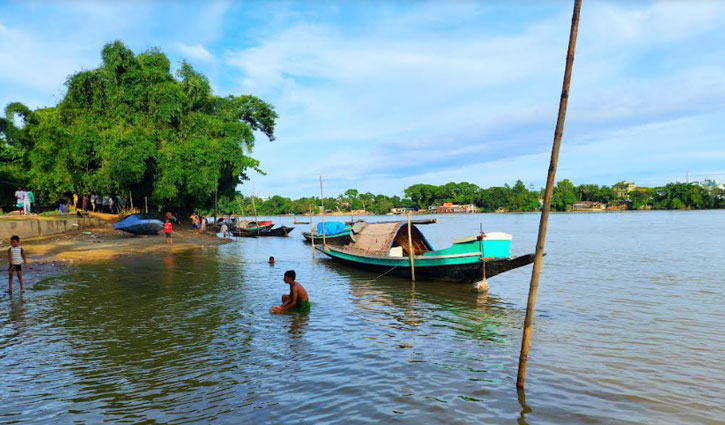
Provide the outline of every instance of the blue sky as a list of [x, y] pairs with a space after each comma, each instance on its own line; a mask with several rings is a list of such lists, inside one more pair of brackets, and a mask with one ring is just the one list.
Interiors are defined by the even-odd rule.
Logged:
[[[209, 77], [216, 95], [252, 93], [275, 105], [280, 116], [274, 143], [259, 136], [253, 153], [268, 175], [252, 175], [259, 195], [307, 196], [319, 193], [317, 176], [324, 176], [326, 192], [334, 195], [349, 188], [395, 195], [409, 184], [467, 181], [485, 187], [513, 182], [519, 178], [538, 187], [544, 185], [558, 104], [572, 7], [571, 1], [469, 2], [360, 1], [258, 2], [9, 2], [0, 0], [0, 107], [17, 100], [33, 107], [53, 105], [62, 98], [67, 75], [98, 66], [103, 43], [119, 39], [138, 53], [150, 47], [160, 47], [176, 66], [183, 58]], [[725, 1], [612, 2], [584, 0], [568, 110], [557, 179], [568, 178], [577, 183], [612, 184], [624, 178], [642, 185], [658, 185], [679, 179], [725, 178]], [[246, 183], [241, 191], [249, 195], [251, 185]]]

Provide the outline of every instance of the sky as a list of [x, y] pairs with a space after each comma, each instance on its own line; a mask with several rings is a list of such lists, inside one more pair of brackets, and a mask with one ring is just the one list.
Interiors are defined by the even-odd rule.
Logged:
[[[416, 183], [441, 184], [466, 181], [484, 187], [514, 183], [518, 179], [538, 188], [545, 184], [563, 76], [573, 1], [309, 1], [305, 2], [79, 1], [0, 1], [0, 107], [17, 100], [33, 108], [56, 105], [64, 94], [67, 75], [99, 66], [103, 44], [119, 39], [137, 54], [156, 46], [166, 53], [176, 68], [183, 59], [208, 77], [216, 95], [253, 94], [274, 105], [279, 117], [273, 143], [259, 133], [253, 152], [267, 175], [249, 173], [259, 196], [318, 196], [320, 175], [324, 180], [326, 194], [335, 195], [349, 188], [400, 196], [404, 187]], [[557, 177], [578, 183], [613, 184], [624, 179], [645, 186], [708, 178], [725, 181], [725, 1], [606, 1], [584, 0]], [[239, 188], [248, 196], [251, 192], [251, 180]]]

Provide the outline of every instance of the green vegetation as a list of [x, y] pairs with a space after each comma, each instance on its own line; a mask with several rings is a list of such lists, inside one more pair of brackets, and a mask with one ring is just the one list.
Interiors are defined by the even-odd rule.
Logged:
[[[411, 207], [423, 210], [449, 202], [456, 204], [474, 204], [483, 212], [502, 210], [512, 212], [523, 212], [538, 211], [540, 205], [539, 200], [543, 195], [543, 189], [527, 188], [520, 179], [512, 187], [508, 185], [485, 188], [467, 182], [439, 185], [416, 184], [406, 188], [404, 198], [362, 193], [355, 189], [349, 189], [336, 197], [325, 197], [325, 210], [346, 212], [363, 210], [377, 214], [386, 214], [394, 207]], [[564, 179], [556, 183], [552, 198], [552, 210], [565, 211], [571, 209], [574, 204], [581, 201], [597, 202], [622, 209], [680, 209], [725, 208], [725, 190], [717, 188], [708, 190], [691, 183], [672, 183], [656, 188], [635, 187], [628, 192], [623, 188], [618, 194], [617, 190], [628, 186], [620, 182], [612, 187], [589, 184], [574, 185], [571, 181]], [[300, 214], [319, 211], [320, 199], [316, 197], [306, 197], [295, 200], [277, 195], [267, 199], [255, 198], [255, 204], [259, 215]], [[252, 198], [237, 195], [236, 199], [220, 202], [219, 210], [226, 213], [239, 212], [241, 206], [248, 215], [253, 212]]]
[[[96, 69], [79, 72], [68, 77], [66, 94], [57, 106], [32, 110], [17, 101], [6, 106], [4, 117], [0, 117], [0, 205], [6, 211], [14, 209], [13, 193], [18, 185], [32, 188], [41, 204], [55, 207], [58, 202], [70, 200], [73, 193], [111, 195], [125, 200], [131, 193], [139, 206], [146, 195], [151, 206], [164, 209], [213, 211], [216, 193], [220, 212], [252, 212], [252, 199], [240, 196], [236, 190], [250, 168], [259, 171], [259, 162], [250, 156], [255, 140], [254, 132], [260, 132], [273, 141], [276, 115], [272, 106], [251, 95], [218, 97], [212, 93], [208, 80], [184, 61], [173, 75], [168, 58], [160, 50], [152, 49], [137, 55], [117, 41], [103, 46], [101, 65]], [[476, 205], [481, 211], [537, 211], [542, 191], [519, 180], [516, 184], [485, 188], [466, 182], [439, 185], [415, 184], [405, 189], [404, 197], [381, 195], [350, 189], [336, 197], [326, 198], [325, 205], [329, 211], [363, 210], [379, 214], [387, 213], [394, 207], [425, 209], [447, 203]], [[680, 209], [725, 208], [725, 190], [717, 187], [704, 188], [694, 184], [672, 183], [656, 188], [637, 187], [631, 183], [619, 182], [611, 187], [586, 184], [576, 186], [565, 178], [557, 183], [553, 193], [552, 209], [564, 212], [580, 201], [590, 201], [632, 209]], [[294, 200], [277, 195], [265, 200], [255, 199], [258, 215], [301, 214], [318, 210], [319, 199], [312, 197]]]
[[246, 169], [258, 169], [259, 162], [249, 155], [255, 143], [254, 131], [260, 131], [273, 141], [276, 115], [272, 106], [251, 95], [221, 97], [213, 95], [208, 80], [184, 61], [173, 76], [168, 58], [156, 48], [136, 55], [119, 41], [105, 45], [102, 51], [102, 64], [97, 69], [82, 71], [68, 77], [66, 94], [57, 106], [32, 110], [19, 103], [9, 103], [0, 122], [0, 193], [3, 209], [11, 208], [16, 185], [32, 187], [42, 204], [51, 205], [70, 198], [72, 194], [96, 193], [127, 198], [131, 192], [138, 203], [146, 195], [152, 205], [167, 208], [209, 208], [218, 190], [220, 199], [233, 200], [237, 185], [246, 178]]

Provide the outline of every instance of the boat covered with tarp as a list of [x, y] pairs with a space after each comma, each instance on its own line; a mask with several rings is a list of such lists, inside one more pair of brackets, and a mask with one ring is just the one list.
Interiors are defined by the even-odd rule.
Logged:
[[455, 239], [450, 247], [436, 251], [415, 224], [410, 226], [410, 245], [407, 222], [364, 223], [353, 229], [354, 240], [346, 246], [317, 245], [316, 249], [329, 256], [332, 260], [372, 272], [388, 274], [411, 278], [410, 249], [412, 245], [415, 274], [417, 280], [446, 280], [466, 282], [475, 282], [483, 279], [484, 262], [486, 278], [532, 263], [535, 255], [511, 256], [510, 248], [512, 235], [500, 232], [490, 233]]
[[345, 223], [332, 221], [333, 222], [324, 222], [324, 228], [322, 222], [318, 223], [314, 232], [303, 232], [303, 236], [306, 242], [311, 243], [313, 239], [315, 244], [323, 244], [323, 234], [326, 243], [332, 245], [346, 245], [352, 242], [352, 226]]
[[114, 229], [123, 231], [137, 235], [156, 235], [163, 229], [164, 225], [162, 221], [150, 214], [130, 214], [112, 225]]

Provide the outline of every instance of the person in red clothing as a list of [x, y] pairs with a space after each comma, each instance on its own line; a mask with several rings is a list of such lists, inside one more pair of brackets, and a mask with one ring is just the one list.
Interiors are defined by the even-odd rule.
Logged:
[[165, 221], [164, 228], [164, 232], [166, 239], [166, 244], [170, 244], [169, 245], [173, 244], [172, 235], [172, 225], [169, 220], [168, 217]]

